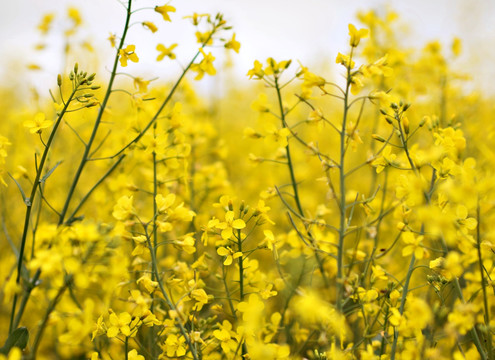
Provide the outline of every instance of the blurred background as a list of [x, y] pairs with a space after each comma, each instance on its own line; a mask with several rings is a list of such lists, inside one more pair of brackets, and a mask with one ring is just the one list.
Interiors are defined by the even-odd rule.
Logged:
[[[300, 60], [304, 65], [321, 67], [333, 63], [338, 52], [348, 51], [348, 23], [360, 24], [355, 15], [360, 11], [376, 10], [383, 13], [388, 9], [398, 13], [403, 42], [408, 46], [420, 48], [428, 41], [439, 40], [447, 49], [455, 36], [462, 40], [462, 54], [456, 61], [456, 67], [471, 76], [470, 86], [495, 94], [495, 46], [495, 1], [469, 0], [426, 0], [404, 1], [362, 0], [309, 0], [303, 1], [281, 0], [176, 0], [169, 3], [177, 8], [177, 13], [170, 13], [173, 23], [167, 23], [151, 8], [165, 3], [147, 0], [135, 0], [133, 9], [150, 7], [137, 13], [126, 43], [137, 43], [136, 52], [140, 58], [139, 64], [131, 63], [125, 70], [136, 76], [168, 78], [176, 75], [181, 63], [186, 63], [198, 47], [195, 41], [195, 27], [182, 17], [194, 13], [215, 13], [220, 11], [234, 28], [236, 38], [241, 44], [240, 53], [227, 55], [222, 49], [212, 49], [219, 65], [225, 61], [232, 64], [228, 76], [235, 76], [240, 85], [248, 81], [245, 75], [255, 59], [264, 60], [270, 56], [278, 60], [287, 59]], [[111, 32], [120, 35], [125, 15], [123, 6], [116, 0], [18, 0], [3, 2], [0, 14], [0, 80], [19, 86], [33, 86], [46, 89], [48, 84], [54, 83], [56, 76], [75, 60], [64, 58], [65, 39], [63, 34], [71, 25], [67, 17], [67, 9], [72, 6], [79, 9], [83, 22], [73, 39], [73, 44], [79, 44], [80, 57], [74, 56], [87, 70], [107, 73], [114, 55], [107, 39]], [[169, 44], [180, 43], [177, 52], [179, 63], [169, 61], [155, 62], [157, 52], [155, 48], [157, 43]], [[44, 13], [55, 13], [52, 31], [43, 37], [37, 29]], [[141, 26], [139, 22], [147, 20], [156, 24], [160, 31], [152, 33]], [[45, 46], [43, 51], [34, 49], [41, 44]], [[29, 77], [20, 76], [30, 68]], [[202, 87], [208, 89], [211, 78]], [[78, 48], [72, 48], [76, 55]]]

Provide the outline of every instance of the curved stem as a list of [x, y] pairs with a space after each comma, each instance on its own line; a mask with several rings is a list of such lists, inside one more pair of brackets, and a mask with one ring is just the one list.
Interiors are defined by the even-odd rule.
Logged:
[[[30, 220], [32, 208], [40, 181], [41, 175], [42, 175], [47, 157], [56, 133], [61, 121], [67, 110], [74, 96], [78, 89], [77, 85], [69, 97], [55, 123], [49, 137], [38, 165], [35, 179], [32, 185], [31, 193], [29, 198], [25, 199], [26, 209], [25, 218], [18, 259], [16, 280], [16, 284], [19, 285], [27, 236]], [[15, 328], [14, 320], [17, 302], [17, 295], [15, 293], [12, 307], [9, 328], [9, 335]]]

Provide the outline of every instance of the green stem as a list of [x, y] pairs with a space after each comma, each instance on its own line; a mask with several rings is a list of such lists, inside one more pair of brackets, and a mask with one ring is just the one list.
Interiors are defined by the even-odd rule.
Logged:
[[[244, 279], [243, 254], [238, 258], [239, 272], [239, 283], [240, 289], [239, 287], [240, 295], [240, 301], [244, 301], [244, 283], [243, 279]], [[242, 243], [241, 230], [238, 230], [238, 234], [237, 237], [238, 241], [237, 243], [238, 247], [238, 251], [242, 254]]]
[[343, 269], [344, 265], [343, 260], [344, 243], [346, 230], [346, 204], [345, 163], [345, 153], [346, 129], [349, 106], [348, 105], [350, 87], [352, 78], [351, 73], [351, 66], [354, 48], [351, 48], [349, 63], [347, 67], [347, 75], [346, 86], [344, 94], [344, 102], [342, 126], [340, 132], [340, 148], [339, 171], [339, 178], [340, 200], [339, 209], [340, 207], [339, 236], [337, 254], [337, 280], [336, 278], [337, 293], [336, 306], [339, 313], [343, 313], [343, 296], [344, 288]]
[[[406, 299], [408, 293], [409, 283], [412, 276], [412, 273], [414, 269], [415, 259], [415, 255], [413, 254], [411, 258], [411, 259], [408, 270], [403, 288], [401, 301], [399, 309], [399, 312], [402, 316], [405, 307]], [[390, 360], [394, 360], [395, 358], [399, 332], [397, 328], [394, 328], [394, 337], [392, 346], [391, 351]]]
[[84, 168], [88, 160], [92, 145], [96, 137], [101, 121], [103, 115], [110, 97], [117, 70], [119, 59], [119, 53], [124, 45], [130, 21], [132, 0], [128, 0], [127, 13], [123, 32], [115, 57], [114, 62], [106, 92], [98, 113], [90, 138], [84, 148], [84, 152], [70, 188], [62, 211], [59, 218], [58, 225], [63, 224], [73, 195]]
[[482, 290], [483, 294], [484, 312], [484, 318], [486, 329], [487, 338], [488, 344], [488, 359], [493, 360], [493, 356], [492, 339], [490, 327], [490, 313], [489, 315], [490, 308], [488, 303], [488, 299], [485, 282], [483, 260], [482, 261], [481, 245], [480, 222], [481, 221], [479, 200], [478, 198], [477, 209], [476, 208], [477, 227], [476, 232], [477, 248], [480, 272]]
[[185, 339], [188, 346], [192, 354], [194, 360], [199, 360], [198, 354], [193, 345], [191, 339], [186, 330], [180, 318], [177, 310], [175, 306], [171, 300], [163, 285], [163, 283], [159, 275], [156, 256], [154, 248], [148, 235], [147, 238], [147, 244], [150, 251], [152, 266], [152, 270], [161, 292], [164, 298], [166, 303], [170, 309], [176, 314], [175, 321], [179, 327], [180, 330]]
[[[294, 168], [291, 155], [289, 143], [287, 142], [286, 148], [287, 163], [289, 170], [291, 181], [292, 186], [297, 209], [300, 216], [304, 218], [304, 213], [299, 196], [298, 185], [295, 177]], [[281, 89], [278, 82], [278, 77], [275, 76], [275, 84], [274, 84], [277, 95], [280, 114], [283, 129], [284, 128], [288, 128], [285, 116], [285, 112], [283, 108]], [[328, 280], [325, 273], [323, 265], [323, 261], [318, 253], [318, 249], [316, 249], [316, 244], [310, 231], [307, 229], [308, 236], [311, 238], [312, 242], [315, 247], [315, 257], [319, 267], [325, 286], [328, 287]]]
[[33, 360], [36, 358], [36, 354], [39, 346], [50, 315], [54, 310], [60, 299], [66, 291], [68, 285], [72, 280], [72, 275], [66, 275], [68, 277], [62, 286], [58, 291], [56, 295], [47, 308], [35, 338], [31, 352], [30, 358]]
[[[40, 180], [50, 148], [54, 139], [55, 135], [63, 117], [65, 114], [75, 94], [79, 90], [77, 85], [73, 90], [70, 96], [55, 123], [49, 137], [37, 168], [37, 172], [32, 187], [29, 199], [25, 199], [26, 207], [26, 211], [24, 220], [24, 224], [19, 253], [16, 278], [16, 284], [19, 285], [20, 281], [22, 267], [25, 248], [29, 226], [32, 208], [35, 198]], [[17, 293], [14, 296], [10, 319], [9, 334], [15, 329], [14, 325], [14, 320], [17, 302]]]
[[[244, 255], [241, 255], [238, 259], [239, 273], [239, 281], [240, 301], [244, 301], [244, 274], [243, 259]], [[237, 230], [237, 239], [238, 251], [242, 254], [242, 237], [241, 230]], [[248, 356], [247, 346], [245, 342], [245, 340], [242, 344], [242, 358], [247, 358]]]
[[[473, 327], [470, 331], [470, 333], [473, 339], [473, 341], [482, 359], [483, 360], [487, 360], [487, 356], [484, 351], [480, 341], [479, 337], [475, 328]], [[460, 299], [463, 304], [467, 303], [466, 302], [462, 293], [462, 290], [460, 286], [459, 281], [457, 277], [455, 277], [453, 283], [454, 281], [454, 286]], [[489, 331], [488, 328], [487, 331]]]

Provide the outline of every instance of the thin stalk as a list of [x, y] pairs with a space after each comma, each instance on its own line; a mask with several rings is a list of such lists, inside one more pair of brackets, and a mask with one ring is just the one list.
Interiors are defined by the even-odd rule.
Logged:
[[[473, 327], [470, 331], [470, 333], [473, 339], [473, 341], [482, 359], [483, 360], [487, 360], [487, 356], [481, 344], [481, 342], [477, 333], [476, 329]], [[457, 277], [455, 277], [453, 283], [459, 297], [463, 304], [467, 303], [466, 302], [462, 293], [462, 290], [460, 286], [459, 281]]]
[[[415, 255], [413, 254], [410, 262], [403, 289], [401, 301], [399, 309], [400, 315], [401, 313], [402, 316], [405, 305], [408, 292], [409, 284], [412, 276], [411, 276], [414, 269], [415, 259]], [[394, 328], [394, 337], [392, 346], [391, 351], [390, 360], [394, 360], [395, 358], [399, 332], [397, 328]]]
[[[242, 255], [238, 258], [239, 274], [239, 295], [240, 301], [244, 301], [244, 276], [243, 255]], [[241, 230], [238, 230], [237, 237], [238, 242], [237, 243], [239, 252], [242, 253], [242, 241]], [[242, 357], [245, 358], [248, 356], [247, 346], [245, 342], [245, 340], [242, 345]]]
[[64, 294], [67, 287], [71, 280], [72, 275], [67, 275], [69, 278], [64, 283], [48, 306], [35, 337], [33, 345], [31, 352], [31, 356], [30, 358], [34, 360], [36, 358], [36, 354], [39, 346], [50, 315], [54, 310], [60, 299]]
[[127, 13], [123, 32], [115, 57], [107, 89], [101, 105], [90, 137], [84, 148], [84, 152], [70, 188], [62, 211], [59, 218], [58, 225], [62, 225], [66, 215], [73, 195], [84, 168], [89, 158], [90, 151], [97, 134], [101, 120], [112, 92], [112, 88], [116, 75], [119, 58], [119, 53], [124, 45], [130, 21], [132, 0], [128, 0]]
[[181, 332], [184, 337], [193, 357], [194, 360], [199, 360], [198, 354], [193, 345], [191, 339], [186, 330], [180, 318], [176, 308], [169, 296], [164, 287], [158, 271], [156, 255], [149, 236], [145, 236], [147, 237], [147, 244], [150, 251], [152, 267], [152, 269], [160, 290], [163, 296], [168, 307], [177, 314], [174, 320], [178, 325]]
[[346, 194], [345, 173], [345, 152], [346, 132], [346, 128], [349, 108], [348, 104], [349, 98], [349, 92], [352, 78], [350, 65], [352, 61], [353, 51], [354, 48], [352, 46], [350, 55], [349, 64], [347, 67], [347, 73], [346, 86], [344, 94], [344, 102], [342, 126], [340, 132], [340, 146], [339, 173], [340, 207], [339, 236], [337, 254], [337, 280], [336, 278], [337, 293], [336, 306], [339, 313], [342, 313], [343, 307], [343, 294], [344, 290], [343, 275], [343, 259], [344, 241], [346, 233], [346, 202], [345, 198]]
[[[244, 299], [244, 282], [243, 280], [244, 276], [243, 257], [245, 256], [241, 255], [243, 256], [239, 256], [238, 260], [239, 272], [239, 289], [240, 295], [239, 295], [241, 303]], [[238, 251], [242, 254], [242, 243], [241, 230], [238, 230], [237, 238], [238, 242], [237, 243], [238, 247]]]
[[[285, 150], [286, 148], [287, 163], [289, 170], [294, 196], [295, 203], [300, 216], [304, 218], [304, 213], [299, 196], [298, 185], [295, 177], [294, 168], [290, 151], [290, 147], [288, 141]], [[281, 89], [278, 82], [278, 78], [279, 77], [275, 76], [275, 82], [274, 86], [277, 94], [278, 102], [280, 113], [280, 117], [282, 124], [282, 128], [288, 128], [285, 116], [286, 115], [283, 107]], [[316, 248], [314, 254], [320, 270], [325, 287], [328, 287], [328, 282], [323, 265], [323, 261], [320, 257]], [[313, 236], [308, 229], [307, 229], [308, 234], [314, 244]]]
[[[51, 132], [38, 165], [36, 175], [32, 187], [29, 199], [25, 199], [26, 209], [24, 224], [19, 253], [18, 260], [16, 280], [16, 284], [19, 286], [25, 248], [31, 215], [32, 208], [40, 181], [41, 175], [42, 175], [49, 151], [60, 123], [68, 108], [75, 94], [78, 90], [78, 87], [75, 87], [56, 121]], [[9, 330], [9, 335], [15, 329], [14, 324], [14, 320], [17, 302], [17, 294], [15, 294], [13, 301], [10, 319]]]
[[490, 313], [489, 315], [490, 308], [488, 302], [488, 298], [486, 289], [484, 273], [485, 271], [483, 264], [481, 249], [481, 247], [480, 220], [481, 222], [479, 199], [478, 200], [476, 212], [477, 223], [476, 234], [477, 248], [480, 272], [482, 290], [483, 294], [484, 312], [484, 321], [485, 321], [488, 346], [488, 358], [491, 360], [493, 359], [492, 339], [490, 327]]

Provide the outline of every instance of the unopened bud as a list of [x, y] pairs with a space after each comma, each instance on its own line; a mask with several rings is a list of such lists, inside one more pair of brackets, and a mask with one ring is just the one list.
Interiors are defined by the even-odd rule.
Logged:
[[405, 115], [402, 120], [403, 128], [404, 128], [404, 132], [407, 134], [409, 134], [410, 129], [409, 125], [409, 121], [407, 117]]
[[62, 83], [62, 78], [60, 74], [58, 74], [57, 77], [57, 85], [60, 87]]
[[372, 137], [373, 139], [383, 143], [386, 142], [386, 139], [385, 139], [379, 135], [377, 134], [372, 134]]
[[78, 63], [75, 63], [74, 68], [74, 73], [77, 74], [78, 72]]
[[87, 80], [90, 81], [94, 80], [94, 79], [96, 75], [96, 73], [93, 73], [87, 77]]
[[98, 103], [97, 101], [93, 101], [93, 102], [87, 104], [86, 107], [88, 108], [93, 107], [99, 104]]
[[427, 120], [428, 119], [427, 116], [424, 116], [420, 122], [419, 125], [419, 127], [423, 127]]

